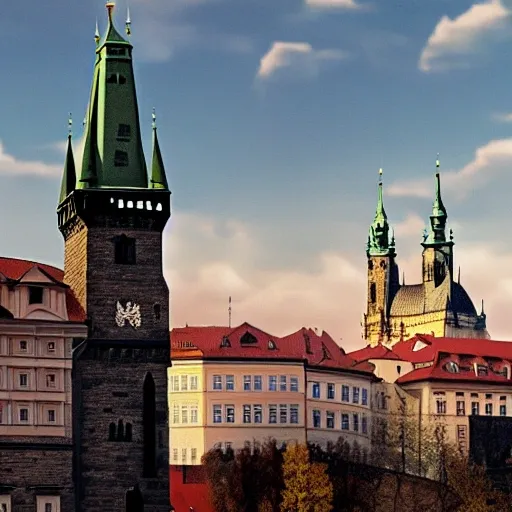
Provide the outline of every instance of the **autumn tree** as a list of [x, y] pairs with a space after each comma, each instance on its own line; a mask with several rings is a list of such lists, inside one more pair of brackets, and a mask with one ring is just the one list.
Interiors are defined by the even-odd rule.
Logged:
[[328, 465], [316, 462], [311, 462], [308, 447], [302, 444], [294, 444], [288, 446], [284, 454], [283, 469], [283, 474], [285, 487], [282, 493], [281, 512], [328, 512], [332, 511], [333, 487], [326, 470]]

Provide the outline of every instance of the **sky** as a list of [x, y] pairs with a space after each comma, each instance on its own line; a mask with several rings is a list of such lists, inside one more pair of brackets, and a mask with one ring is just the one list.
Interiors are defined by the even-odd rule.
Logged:
[[[422, 233], [432, 206], [436, 154], [440, 153], [443, 197], [455, 239], [455, 265], [461, 267], [461, 280], [478, 308], [484, 298], [489, 332], [494, 339], [512, 339], [512, 325], [508, 321], [512, 303], [512, 1], [428, 0], [130, 0], [136, 79], [146, 158], [151, 156], [151, 109], [156, 108], [160, 141], [172, 193], [172, 217], [165, 230], [164, 269], [171, 292], [171, 325], [227, 325], [228, 297], [232, 296], [232, 325], [246, 321], [279, 337], [305, 326], [325, 330], [348, 351], [362, 347], [360, 323], [366, 300], [366, 240], [375, 209], [379, 167], [384, 169], [385, 207], [397, 239], [398, 263], [409, 285], [420, 280]], [[103, 0], [25, 0], [22, 10], [15, 2], [4, 2], [0, 18], [0, 52], [3, 70], [0, 80], [0, 254], [63, 266], [63, 240], [57, 228], [56, 210], [69, 112], [73, 114], [75, 140], [79, 140], [92, 79], [95, 22], [103, 32], [107, 19]], [[122, 30], [128, 0], [117, 0], [117, 27]]]

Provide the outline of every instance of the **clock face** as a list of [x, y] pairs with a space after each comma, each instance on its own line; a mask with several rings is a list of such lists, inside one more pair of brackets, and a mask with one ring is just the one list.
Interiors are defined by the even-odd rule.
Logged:
[[130, 301], [127, 302], [123, 308], [122, 304], [118, 301], [117, 301], [115, 317], [116, 324], [120, 327], [124, 327], [125, 325], [129, 325], [135, 329], [139, 328], [142, 322], [142, 318], [140, 309], [140, 305]]

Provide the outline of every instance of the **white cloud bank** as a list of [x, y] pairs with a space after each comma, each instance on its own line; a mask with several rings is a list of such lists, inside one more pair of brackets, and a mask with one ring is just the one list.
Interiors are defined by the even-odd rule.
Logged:
[[492, 119], [495, 121], [503, 123], [511, 123], [512, 121], [512, 113], [496, 113], [492, 114]]
[[440, 19], [429, 38], [421, 54], [419, 61], [419, 69], [425, 73], [445, 70], [452, 67], [461, 67], [467, 65], [460, 60], [460, 56], [472, 54], [486, 37], [492, 35], [503, 26], [510, 13], [500, 0], [489, 0], [489, 1], [472, 5], [469, 9], [454, 19], [444, 16]]
[[53, 178], [61, 175], [62, 171], [62, 165], [56, 165], [50, 164], [40, 161], [21, 160], [7, 153], [2, 142], [0, 140], [0, 174], [3, 175], [19, 176], [26, 175], [34, 175]]
[[[494, 175], [503, 171], [509, 170], [512, 165], [512, 138], [492, 140], [475, 151], [474, 159], [460, 169], [442, 172], [442, 190], [449, 190], [464, 196], [467, 192], [490, 179]], [[418, 179], [392, 184], [387, 188], [387, 193], [392, 196], [413, 197], [432, 197], [434, 188], [433, 177], [427, 179]]]
[[362, 9], [362, 5], [354, 0], [305, 0], [306, 5], [309, 7], [323, 9], [335, 9], [354, 10], [358, 10]]
[[260, 60], [260, 65], [257, 74], [258, 78], [264, 80], [269, 78], [279, 70], [285, 68], [290, 68], [310, 74], [315, 75], [319, 72], [320, 63], [330, 61], [338, 61], [347, 57], [347, 53], [341, 50], [335, 49], [327, 49], [315, 50], [309, 43], [303, 42], [292, 42], [274, 41], [269, 50]]

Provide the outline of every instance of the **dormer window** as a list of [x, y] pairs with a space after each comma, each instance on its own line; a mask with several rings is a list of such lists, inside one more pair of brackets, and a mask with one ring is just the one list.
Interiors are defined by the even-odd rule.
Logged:
[[476, 372], [477, 376], [487, 376], [488, 374], [488, 369], [486, 366], [482, 365], [476, 365]]
[[459, 367], [457, 363], [452, 361], [450, 361], [446, 363], [444, 367], [446, 371], [447, 371], [450, 373], [459, 373]]
[[227, 348], [231, 347], [231, 344], [228, 338], [226, 337], [225, 336], [222, 340], [221, 344], [221, 348]]
[[43, 293], [44, 289], [41, 287], [34, 286], [30, 286], [28, 290], [29, 292], [29, 303], [30, 305], [35, 304], [42, 304], [43, 302]]
[[273, 340], [269, 340], [268, 343], [268, 349], [271, 350], [276, 350], [277, 347], [276, 346], [275, 342]]
[[246, 332], [240, 339], [240, 344], [243, 345], [253, 345], [257, 343], [257, 340], [255, 336], [248, 332]]

